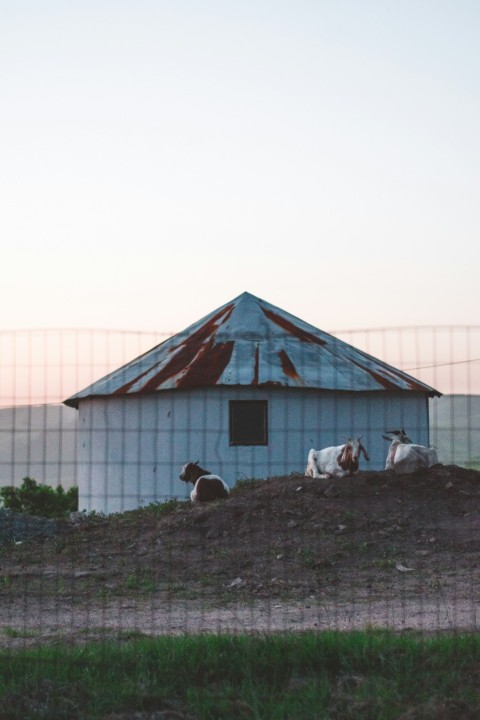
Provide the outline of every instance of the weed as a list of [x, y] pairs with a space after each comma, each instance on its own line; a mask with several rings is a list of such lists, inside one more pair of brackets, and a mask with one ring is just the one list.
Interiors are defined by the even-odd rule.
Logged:
[[152, 511], [157, 514], [162, 515], [169, 514], [185, 507], [185, 502], [173, 498], [163, 502], [153, 502], [148, 505], [146, 509]]
[[372, 564], [380, 569], [387, 569], [395, 567], [396, 563], [396, 562], [395, 558], [389, 558], [385, 557], [383, 558], [374, 560]]
[[132, 590], [147, 594], [155, 592], [156, 584], [152, 571], [148, 569], [143, 569], [135, 574], [131, 574], [126, 578], [125, 585], [127, 590]]
[[307, 548], [303, 548], [298, 551], [298, 553], [301, 562], [305, 568], [310, 569], [315, 568], [317, 558], [315, 554], [311, 549]]
[[0, 632], [7, 637], [14, 639], [25, 638], [31, 638], [35, 637], [39, 635], [39, 631], [35, 630], [30, 630], [25, 628], [19, 629], [8, 626], [1, 628]]
[[178, 599], [185, 600], [197, 600], [202, 598], [202, 594], [198, 591], [193, 588], [184, 587], [184, 588], [176, 592], [176, 596]]
[[248, 478], [247, 476], [242, 478], [237, 478], [234, 489], [234, 494], [238, 494], [247, 488], [249, 488], [253, 485], [263, 483], [264, 480], [257, 478], [252, 477]]

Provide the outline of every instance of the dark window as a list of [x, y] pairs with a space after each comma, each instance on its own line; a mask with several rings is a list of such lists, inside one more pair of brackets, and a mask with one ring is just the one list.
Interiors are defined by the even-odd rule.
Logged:
[[230, 401], [230, 445], [268, 445], [268, 424], [267, 401]]

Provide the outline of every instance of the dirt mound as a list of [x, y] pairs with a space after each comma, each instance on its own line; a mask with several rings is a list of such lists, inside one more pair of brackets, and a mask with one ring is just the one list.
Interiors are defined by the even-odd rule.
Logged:
[[376, 621], [373, 607], [395, 608], [416, 607], [419, 613], [429, 607], [447, 608], [450, 614], [462, 606], [467, 614], [474, 612], [479, 589], [477, 566], [480, 546], [480, 472], [454, 466], [440, 466], [399, 477], [390, 472], [362, 472], [351, 478], [326, 481], [300, 476], [279, 477], [238, 485], [227, 499], [204, 505], [174, 502], [108, 517], [82, 516], [57, 524], [56, 532], [7, 547], [2, 560], [4, 583], [0, 591], [4, 602], [28, 597], [56, 609], [64, 601], [72, 607], [104, 610], [108, 607], [129, 608], [189, 608], [190, 612], [265, 606], [269, 612], [299, 603], [304, 607], [368, 607], [372, 623]]

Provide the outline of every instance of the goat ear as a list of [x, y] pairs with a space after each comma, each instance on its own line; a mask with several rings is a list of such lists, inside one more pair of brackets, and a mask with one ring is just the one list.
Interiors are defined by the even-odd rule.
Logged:
[[192, 464], [197, 465], [199, 464], [199, 460], [196, 461]]

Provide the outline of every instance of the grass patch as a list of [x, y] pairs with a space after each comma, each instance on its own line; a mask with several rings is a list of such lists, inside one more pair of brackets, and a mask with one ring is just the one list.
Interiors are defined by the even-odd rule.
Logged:
[[137, 591], [148, 594], [154, 592], [156, 588], [156, 581], [152, 571], [148, 569], [138, 569], [136, 573], [128, 575], [125, 581], [125, 587], [127, 591]]
[[236, 480], [235, 485], [231, 492], [233, 495], [240, 494], [245, 491], [249, 490], [260, 485], [265, 482], [264, 479], [261, 479], [253, 477], [244, 477]]
[[33, 638], [39, 636], [39, 631], [35, 630], [25, 629], [27, 628], [19, 629], [8, 626], [0, 628], [0, 632], [5, 636], [13, 639], [24, 638]]
[[410, 717], [428, 717], [425, 708], [456, 708], [457, 715], [464, 720], [480, 716], [479, 677], [480, 638], [470, 635], [426, 638], [398, 636], [373, 631], [365, 633], [335, 633], [263, 636], [213, 635], [152, 638], [134, 637], [76, 646], [60, 645], [0, 653], [0, 716], [6, 720], [102, 718], [109, 713], [150, 711], [190, 715], [199, 720], [232, 719], [284, 720], [291, 718], [393, 720], [418, 708], [421, 714]]
[[153, 512], [159, 515], [167, 515], [178, 510], [185, 509], [186, 505], [185, 501], [180, 501], [174, 498], [161, 502], [153, 502], [148, 505], [145, 509]]

